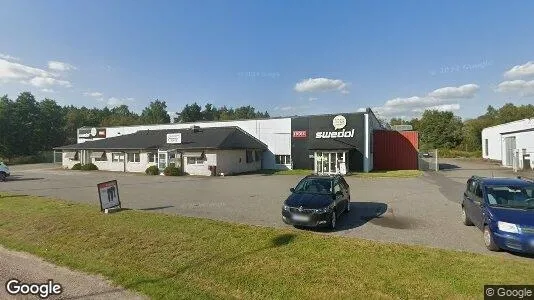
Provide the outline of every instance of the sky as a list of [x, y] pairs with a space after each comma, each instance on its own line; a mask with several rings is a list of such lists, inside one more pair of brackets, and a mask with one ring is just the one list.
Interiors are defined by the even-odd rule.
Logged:
[[154, 99], [166, 101], [169, 111], [180, 111], [187, 104], [194, 103], [233, 107], [249, 105], [275, 116], [354, 112], [370, 107], [383, 118], [401, 117], [407, 119], [420, 116], [425, 109], [451, 110], [463, 118], [472, 118], [484, 113], [488, 105], [498, 107], [510, 101], [516, 105], [534, 103], [534, 42], [532, 38], [534, 1], [329, 1], [275, 0], [121, 1], [55, 1], [0, 0], [0, 94], [6, 94], [13, 99], [22, 91], [31, 91], [39, 101], [49, 97], [60, 104], [93, 107], [110, 107], [125, 104], [138, 113]]

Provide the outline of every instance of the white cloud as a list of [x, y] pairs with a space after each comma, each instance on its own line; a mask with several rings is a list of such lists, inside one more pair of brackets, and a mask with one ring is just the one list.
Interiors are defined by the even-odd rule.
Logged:
[[310, 79], [305, 79], [297, 83], [294, 88], [296, 92], [314, 92], [335, 91], [339, 91], [343, 93], [347, 93], [349, 91], [346, 91], [347, 85], [346, 83], [339, 79], [317, 78], [308, 78]]
[[498, 85], [496, 90], [497, 92], [510, 93], [517, 93], [521, 96], [525, 97], [530, 96], [534, 96], [534, 80], [529, 81], [521, 80], [513, 80], [511, 81], [506, 81], [502, 82]]
[[126, 104], [129, 102], [133, 102], [135, 99], [130, 97], [128, 98], [123, 98], [111, 97], [107, 99], [106, 103], [108, 107], [114, 107]]
[[72, 85], [69, 81], [58, 78], [58, 75], [45, 70], [10, 61], [4, 59], [0, 59], [0, 81], [5, 82], [15, 82], [33, 85], [36, 87], [45, 88], [53, 86], [69, 87]]
[[366, 112], [366, 108], [359, 108], [358, 107], [357, 112]]
[[0, 53], [0, 59], [2, 59], [14, 61], [20, 61], [20, 59], [16, 57], [11, 56], [3, 53]]
[[468, 84], [457, 87], [446, 87], [437, 89], [423, 96], [415, 96], [403, 98], [396, 98], [386, 101], [383, 106], [373, 107], [373, 110], [383, 117], [389, 118], [402, 116], [403, 118], [407, 118], [417, 116], [426, 110], [455, 111], [459, 110], [461, 106], [458, 101], [462, 99], [469, 99], [474, 97], [479, 88], [479, 86], [475, 84]]
[[54, 61], [49, 61], [48, 64], [48, 68], [52, 70], [59, 71], [66, 71], [75, 70], [78, 69], [74, 66], [70, 64], [64, 62]]
[[99, 98], [103, 96], [103, 94], [99, 92], [83, 92], [84, 96], [95, 97], [95, 98]]
[[310, 97], [309, 96], [308, 101], [312, 102], [318, 100], [318, 98], [316, 97]]
[[52, 89], [51, 89], [44, 88], [40, 90], [43, 92], [49, 93], [53, 93], [56, 92]]
[[69, 81], [56, 79], [51, 77], [34, 77], [28, 82], [32, 85], [33, 85], [37, 87], [56, 86], [71, 87], [71, 83]]
[[35, 68], [20, 64], [20, 63], [11, 62], [4, 59], [0, 59], [0, 80], [8, 81], [9, 80], [20, 80], [29, 79], [36, 76], [41, 77], [52, 77], [55, 75], [39, 68]]
[[513, 67], [509, 70], [504, 73], [504, 77], [508, 78], [510, 79], [523, 77], [530, 76], [534, 75], [534, 61], [530, 61], [522, 65], [517, 65]]
[[422, 108], [418, 108], [413, 111], [416, 112], [424, 112], [424, 110], [429, 110], [448, 111], [456, 111], [460, 109], [460, 104], [456, 103], [452, 104], [446, 104], [433, 106]]
[[467, 84], [457, 87], [445, 87], [437, 89], [428, 94], [428, 96], [443, 99], [460, 99], [471, 98], [479, 91], [479, 86], [475, 84]]

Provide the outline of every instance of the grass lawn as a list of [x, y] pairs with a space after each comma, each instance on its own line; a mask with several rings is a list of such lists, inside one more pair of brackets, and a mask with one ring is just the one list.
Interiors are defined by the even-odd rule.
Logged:
[[372, 171], [368, 173], [360, 172], [355, 173], [351, 173], [351, 174], [347, 176], [350, 176], [362, 178], [410, 178], [422, 176], [423, 172], [419, 170], [393, 170], [391, 171]]
[[475, 254], [383, 243], [304, 232], [291, 229], [277, 229], [235, 224], [210, 220], [128, 210], [108, 215], [99, 212], [98, 207], [27, 196], [5, 196], [0, 198], [0, 243], [10, 248], [26, 251], [40, 256], [51, 262], [92, 273], [102, 274], [116, 283], [155, 298], [177, 299], [182, 298], [240, 298], [269, 299], [292, 298], [316, 299], [357, 298], [481, 298], [484, 284], [526, 284], [534, 279], [534, 262]]
[[[351, 176], [363, 178], [410, 178], [417, 177], [423, 174], [423, 172], [418, 170], [396, 170], [392, 171], [373, 171], [368, 173], [360, 172], [353, 172], [345, 176]], [[302, 169], [286, 170], [273, 170], [270, 169], [266, 170], [261, 170], [261, 173], [265, 174], [274, 175], [301, 175], [303, 176], [312, 174], [313, 170]]]

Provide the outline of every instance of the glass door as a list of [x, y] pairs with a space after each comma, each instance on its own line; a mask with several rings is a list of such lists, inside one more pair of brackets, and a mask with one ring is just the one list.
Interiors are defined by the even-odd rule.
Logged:
[[331, 152], [315, 152], [314, 157], [315, 158], [314, 169], [315, 173], [320, 174], [331, 174], [346, 173], [346, 152], [342, 151], [333, 151]]
[[165, 169], [167, 166], [167, 152], [158, 152], [158, 168], [161, 170]]

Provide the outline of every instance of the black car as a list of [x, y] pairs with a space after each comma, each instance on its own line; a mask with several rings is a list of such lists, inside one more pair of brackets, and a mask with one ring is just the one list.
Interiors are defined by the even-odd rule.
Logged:
[[282, 218], [285, 223], [296, 226], [323, 227], [336, 228], [336, 220], [342, 213], [350, 210], [350, 188], [343, 176], [339, 175], [324, 176], [318, 175], [309, 175], [302, 179], [295, 188], [290, 189], [292, 194], [285, 200], [282, 210]]

